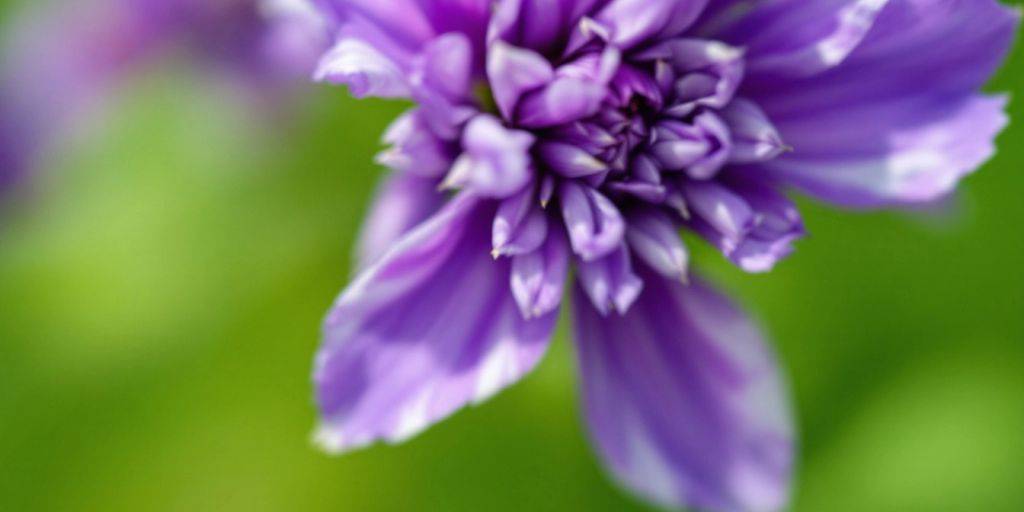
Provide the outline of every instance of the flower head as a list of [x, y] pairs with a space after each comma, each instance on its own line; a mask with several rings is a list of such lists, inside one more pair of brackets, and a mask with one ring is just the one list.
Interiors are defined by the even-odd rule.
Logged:
[[320, 61], [317, 78], [347, 85], [354, 95], [411, 98], [417, 105], [392, 125], [380, 161], [392, 168], [364, 229], [360, 255], [363, 271], [338, 300], [327, 320], [314, 378], [322, 421], [317, 440], [332, 452], [405, 439], [467, 404], [479, 402], [531, 371], [547, 347], [569, 275], [585, 410], [600, 458], [623, 485], [660, 504], [726, 511], [776, 511], [786, 504], [794, 450], [793, 425], [774, 359], [755, 328], [733, 305], [690, 274], [688, 252], [679, 234], [682, 228], [701, 236], [746, 272], [765, 272], [791, 253], [804, 228], [799, 213], [781, 190], [791, 187], [846, 207], [906, 206], [941, 198], [993, 153], [992, 140], [1005, 124], [1004, 99], [976, 92], [1001, 61], [1012, 38], [1018, 17], [992, 0], [400, 0], [319, 0], [319, 7], [331, 21], [337, 43]]

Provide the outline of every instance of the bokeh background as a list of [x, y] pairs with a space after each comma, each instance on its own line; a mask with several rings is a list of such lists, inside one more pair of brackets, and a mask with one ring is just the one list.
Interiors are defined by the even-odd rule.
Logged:
[[[222, 81], [200, 74], [172, 55], [119, 85], [103, 111], [47, 156], [37, 178], [0, 208], [0, 510], [348, 511], [647, 510], [605, 480], [580, 427], [572, 354], [563, 323], [553, 348], [537, 372], [483, 406], [466, 410], [402, 447], [377, 447], [335, 459], [316, 451], [308, 440], [315, 420], [308, 377], [322, 315], [349, 277], [351, 245], [380, 169], [371, 163], [381, 131], [403, 104], [351, 100], [342, 90], [302, 85], [280, 115], [260, 112]], [[997, 158], [964, 182], [960, 196], [935, 214], [850, 213], [801, 200], [810, 235], [795, 255], [768, 276], [747, 276], [701, 245], [692, 243], [697, 266], [744, 303], [774, 340], [790, 376], [802, 434], [794, 511], [1024, 511], [1024, 209], [1024, 99], [1017, 97], [1009, 109], [1015, 123], [1001, 136]], [[1021, 44], [990, 89], [1024, 94]], [[13, 2], [0, 2], [0, 27], [6, 20]]]

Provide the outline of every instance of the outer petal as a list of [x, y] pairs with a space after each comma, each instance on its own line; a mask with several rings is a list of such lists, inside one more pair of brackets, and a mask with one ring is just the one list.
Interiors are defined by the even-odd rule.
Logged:
[[993, 139], [1006, 124], [1003, 99], [982, 97], [975, 94], [1003, 59], [1012, 39], [1019, 15], [991, 0], [894, 0], [882, 13], [861, 45], [839, 67], [820, 75], [783, 84], [752, 84], [747, 94], [757, 101], [793, 150], [756, 171], [794, 184], [818, 197], [847, 206], [872, 207], [934, 201], [951, 192], [960, 178], [974, 170], [993, 154]]
[[748, 73], [753, 80], [776, 77], [806, 76], [821, 72], [840, 63], [859, 45], [873, 25], [876, 17], [889, 0], [772, 0], [758, 2], [741, 2], [737, 0], [718, 2], [721, 6], [707, 13], [699, 31], [714, 38], [748, 48]]
[[356, 259], [358, 269], [362, 269], [375, 262], [402, 236], [438, 211], [445, 202], [445, 196], [437, 191], [438, 181], [420, 177], [414, 174], [395, 171], [381, 183], [362, 227], [357, 247]]
[[717, 511], [760, 512], [777, 511], [786, 504], [793, 457], [793, 429], [786, 397], [774, 358], [755, 328], [731, 303], [699, 282], [687, 286], [647, 273], [644, 292], [626, 315], [602, 316], [578, 289], [574, 301], [577, 344], [587, 420], [599, 454], [616, 479], [632, 491], [667, 507], [691, 507]]
[[315, 440], [328, 450], [337, 453], [382, 440], [398, 443], [468, 404], [481, 401], [514, 382], [534, 367], [545, 352], [558, 312], [524, 321], [509, 289], [509, 262], [489, 258], [489, 217], [494, 209], [465, 194], [456, 198], [439, 213], [398, 242], [392, 250], [351, 284], [338, 300], [325, 323], [323, 345], [317, 357], [314, 379], [322, 423]]
[[359, 39], [345, 38], [337, 42], [334, 47], [322, 57], [314, 74], [314, 79], [348, 86], [353, 96], [359, 98], [369, 96], [389, 98], [401, 98], [410, 95], [409, 85], [403, 69], [368, 43]]
[[911, 102], [865, 105], [858, 110], [823, 112], [815, 119], [780, 121], [779, 126], [784, 138], [799, 149], [751, 170], [754, 174], [767, 175], [827, 201], [849, 207], [877, 207], [931, 202], [952, 193], [960, 179], [974, 171], [995, 153], [994, 139], [1008, 122], [1004, 112], [1005, 98], [975, 96], [965, 100], [924, 104]]

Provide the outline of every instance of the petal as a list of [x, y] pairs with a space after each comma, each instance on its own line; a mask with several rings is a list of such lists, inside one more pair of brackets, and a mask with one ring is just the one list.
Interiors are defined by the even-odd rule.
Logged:
[[400, 240], [388, 253], [353, 282], [339, 298], [324, 324], [324, 342], [317, 356], [314, 380], [322, 423], [315, 438], [324, 449], [337, 453], [379, 441], [400, 442], [466, 405], [481, 402], [533, 369], [547, 348], [558, 312], [534, 320], [524, 320], [509, 289], [509, 262], [489, 258], [489, 217], [494, 207], [465, 194], [452, 200], [442, 211]]
[[547, 237], [540, 248], [532, 252], [513, 256], [510, 283], [513, 294], [524, 318], [537, 318], [545, 316], [558, 308], [562, 300], [564, 284], [568, 273], [569, 259], [569, 251], [568, 244], [561, 230], [553, 229], [548, 232]]
[[707, 0], [612, 0], [593, 17], [597, 22], [608, 28], [611, 43], [623, 49], [627, 49], [660, 36], [675, 36], [680, 34], [696, 20], [706, 5]]
[[533, 252], [538, 249], [548, 236], [548, 222], [547, 217], [538, 200], [534, 187], [530, 186], [515, 195], [504, 200], [500, 203], [494, 218], [492, 229], [492, 256], [496, 257], [525, 254]]
[[454, 160], [450, 144], [433, 133], [422, 112], [417, 109], [403, 114], [390, 125], [382, 138], [383, 142], [391, 147], [378, 154], [375, 160], [379, 163], [397, 171], [406, 172], [425, 178], [439, 179], [449, 170]]
[[497, 118], [483, 114], [471, 119], [462, 136], [462, 144], [465, 151], [455, 162], [445, 181], [444, 186], [450, 188], [465, 188], [485, 197], [501, 198], [508, 197], [520, 191], [528, 184], [532, 177], [531, 157], [529, 151], [535, 138], [527, 132], [505, 128]]
[[608, 165], [579, 147], [574, 145], [558, 142], [542, 142], [538, 147], [537, 153], [540, 159], [552, 170], [559, 175], [568, 178], [577, 178], [597, 174], [609, 170]]
[[670, 216], [660, 209], [645, 208], [641, 210], [632, 211], [628, 216], [627, 240], [631, 249], [648, 265], [664, 277], [681, 281], [686, 280], [689, 256], [680, 234], [680, 229]]
[[586, 261], [598, 259], [608, 255], [620, 246], [625, 232], [625, 221], [616, 206], [606, 197], [589, 186], [581, 185], [572, 181], [564, 181], [559, 188], [563, 219], [568, 230], [570, 240], [573, 251]]
[[736, 98], [721, 111], [722, 119], [728, 124], [732, 137], [732, 149], [729, 156], [729, 163], [749, 163], [770, 160], [782, 154], [787, 148], [777, 130], [760, 107], [752, 101], [742, 98]]
[[314, 74], [315, 80], [348, 86], [352, 95], [358, 98], [369, 96], [375, 96], [389, 98], [398, 98], [407, 97], [410, 93], [404, 72], [398, 65], [369, 44], [359, 39], [347, 38], [339, 41], [322, 57]]
[[473, 70], [473, 51], [471, 42], [465, 35], [457, 33], [448, 33], [437, 37], [426, 44], [417, 64], [413, 77], [413, 82], [417, 87], [426, 89], [431, 94], [438, 94], [451, 101], [465, 100], [471, 93], [471, 82]]
[[765, 182], [744, 177], [740, 179], [732, 179], [720, 184], [702, 184], [690, 183], [685, 186], [687, 204], [692, 207], [693, 217], [689, 222], [691, 228], [714, 245], [731, 261], [745, 271], [753, 273], [760, 273], [772, 270], [777, 263], [792, 253], [794, 243], [805, 235], [803, 222], [795, 205]]
[[817, 119], [785, 120], [777, 123], [785, 139], [794, 145], [794, 151], [750, 169], [750, 173], [770, 176], [782, 183], [793, 185], [814, 196], [843, 206], [865, 208], [908, 205], [933, 202], [953, 192], [960, 179], [974, 171], [995, 153], [995, 138], [1007, 124], [1004, 97], [975, 96], [966, 100], [921, 105], [920, 101], [866, 105], [856, 110], [821, 112]]
[[977, 92], [1007, 54], [1020, 15], [992, 0], [893, 0], [880, 16], [862, 44], [841, 65], [825, 73], [785, 84], [752, 84], [748, 93], [764, 109], [787, 143], [795, 148], [766, 167], [769, 174], [819, 197], [849, 207], [877, 207], [932, 202], [950, 193], [960, 178], [973, 171], [993, 154], [993, 139], [1005, 125], [1004, 99], [979, 97]]
[[594, 307], [604, 316], [612, 312], [626, 313], [642, 291], [644, 283], [634, 271], [630, 254], [626, 245], [622, 244], [609, 254], [599, 259], [589, 261], [583, 260], [577, 262], [579, 287], [586, 293]]
[[363, 269], [377, 260], [402, 236], [435, 213], [445, 203], [445, 196], [437, 191], [437, 181], [420, 177], [406, 172], [392, 172], [379, 186], [361, 230], [356, 251], [357, 269]]
[[748, 72], [752, 80], [763, 80], [773, 77], [807, 76], [824, 71], [841, 63], [864, 39], [881, 11], [890, 0], [817, 0], [810, 2], [803, 0], [782, 0], [747, 4], [742, 16], [736, 16], [731, 9], [711, 14], [702, 24], [701, 30], [714, 38], [747, 48]]
[[512, 119], [522, 95], [554, 80], [554, 71], [549, 62], [542, 56], [530, 50], [514, 47], [502, 41], [496, 41], [490, 45], [488, 52], [487, 73], [496, 104], [505, 119]]
[[604, 316], [577, 290], [573, 303], [576, 340], [587, 421], [600, 458], [618, 481], [633, 492], [667, 507], [690, 507], [709, 510], [763, 512], [778, 511], [787, 503], [794, 451], [793, 427], [787, 400], [774, 357], [751, 322], [728, 301], [699, 282], [687, 286], [644, 272], [645, 289], [627, 314]]

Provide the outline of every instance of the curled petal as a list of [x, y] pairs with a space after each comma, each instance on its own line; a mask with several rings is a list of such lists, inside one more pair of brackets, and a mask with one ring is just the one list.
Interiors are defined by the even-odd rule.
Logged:
[[729, 163], [750, 163], [770, 160], [782, 154], [787, 148], [780, 135], [763, 110], [753, 102], [742, 98], [737, 98], [721, 111], [722, 118], [729, 125], [732, 139], [732, 149], [729, 156]]
[[624, 313], [628, 311], [642, 290], [644, 283], [634, 271], [629, 251], [624, 243], [605, 257], [595, 260], [578, 262], [578, 284], [589, 298], [594, 307], [604, 316], [612, 312]]
[[383, 137], [383, 142], [391, 147], [377, 155], [376, 161], [392, 169], [435, 180], [441, 178], [450, 168], [454, 159], [448, 142], [442, 140], [431, 131], [419, 110], [415, 110], [399, 116], [388, 128]]
[[524, 318], [540, 318], [556, 310], [561, 303], [564, 285], [567, 276], [569, 260], [569, 247], [564, 235], [560, 229], [553, 229], [548, 232], [547, 237], [539, 248], [531, 252], [517, 255], [512, 258], [510, 282], [512, 292]]
[[519, 193], [501, 202], [494, 218], [492, 230], [492, 255], [496, 257], [524, 254], [536, 251], [548, 236], [548, 222], [547, 217], [536, 197], [535, 187], [528, 187]]
[[687, 286], [644, 272], [645, 289], [627, 314], [604, 316], [578, 289], [573, 301], [575, 335], [587, 422], [601, 459], [617, 481], [635, 493], [667, 507], [725, 511], [774, 512], [782, 509], [787, 501], [794, 453], [793, 428], [789, 405], [774, 357], [755, 327], [734, 305], [699, 281]]
[[375, 96], [389, 98], [398, 98], [409, 97], [410, 91], [405, 76], [400, 67], [367, 43], [358, 39], [345, 38], [339, 41], [321, 59], [314, 74], [316, 80], [349, 86], [350, 93], [356, 97]]
[[608, 170], [608, 165], [577, 146], [559, 142], [544, 142], [539, 145], [538, 154], [542, 161], [552, 170], [563, 177], [572, 178], [582, 177], [600, 173]]
[[560, 185], [560, 199], [563, 218], [568, 231], [573, 251], [585, 261], [589, 261], [601, 258], [616, 250], [621, 244], [625, 230], [625, 222], [620, 212], [609, 199], [592, 188], [567, 180]]
[[763, 181], [733, 179], [726, 184], [692, 183], [685, 185], [687, 204], [692, 208], [693, 216], [689, 223], [691, 227], [721, 250], [724, 255], [745, 271], [757, 273], [771, 270], [777, 262], [789, 255], [793, 250], [793, 243], [804, 236], [805, 232], [802, 220], [794, 204]]
[[713, 229], [729, 239], [738, 240], [745, 236], [754, 226], [756, 222], [756, 215], [752, 207], [738, 194], [729, 188], [717, 182], [691, 182], [682, 187], [686, 203], [692, 213], [704, 221]]
[[628, 225], [626, 237], [630, 247], [646, 264], [666, 278], [682, 281], [686, 281], [689, 258], [677, 225], [663, 210], [652, 208], [645, 208], [631, 212], [628, 216]]
[[599, 54], [591, 54], [559, 67], [556, 71], [554, 80], [537, 90], [523, 96], [516, 114], [520, 125], [532, 128], [548, 127], [573, 122], [595, 114], [600, 108], [607, 95], [607, 88], [620, 64], [620, 56], [616, 48], [609, 47]]
[[673, 120], [659, 122], [655, 129], [655, 138], [650, 148], [651, 155], [666, 171], [683, 171], [694, 179], [705, 180], [714, 176], [728, 160], [732, 145], [731, 138], [727, 125], [715, 114], [708, 110], [697, 115], [691, 124]]
[[[656, 62], [656, 76], [661, 75], [662, 86], [666, 91], [671, 90], [674, 95], [674, 104], [667, 110], [667, 114], [679, 117], [687, 117], [699, 107], [724, 108], [735, 95], [744, 76], [744, 50], [723, 43], [719, 41], [689, 38], [681, 38], [667, 41], [642, 52], [638, 58], [642, 60], [652, 60]], [[658, 67], [660, 65], [667, 66], [671, 71]]]
[[413, 77], [413, 82], [416, 87], [428, 89], [429, 93], [441, 95], [444, 99], [455, 102], [466, 99], [471, 93], [470, 86], [473, 70], [472, 44], [464, 34], [448, 33], [435, 38], [426, 45], [418, 61]]
[[497, 118], [481, 114], [470, 121], [463, 134], [462, 144], [465, 151], [456, 161], [443, 184], [449, 188], [466, 188], [482, 196], [499, 198], [508, 197], [523, 189], [532, 178], [531, 158], [529, 152], [535, 138], [527, 132], [505, 128]]
[[549, 62], [542, 56], [530, 50], [514, 47], [502, 41], [496, 41], [490, 45], [488, 52], [487, 73], [495, 101], [503, 117], [511, 120], [515, 114], [517, 106], [523, 94], [549, 83], [554, 79], [554, 71]]
[[378, 441], [397, 442], [407, 439], [466, 405], [479, 402], [516, 381], [535, 366], [545, 351], [558, 313], [524, 321], [509, 288], [510, 270], [508, 260], [493, 261], [489, 256], [489, 218], [494, 209], [465, 194], [452, 200], [444, 209], [401, 239], [395, 246], [351, 284], [339, 298], [325, 322], [323, 344], [317, 356], [314, 380], [321, 421], [315, 440], [330, 452], [342, 452]]

